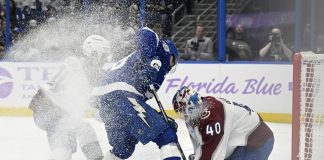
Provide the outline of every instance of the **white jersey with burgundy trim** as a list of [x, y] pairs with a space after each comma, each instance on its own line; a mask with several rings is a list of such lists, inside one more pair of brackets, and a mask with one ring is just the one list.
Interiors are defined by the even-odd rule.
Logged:
[[76, 57], [71, 56], [66, 59], [60, 67], [60, 71], [56, 77], [47, 83], [40, 86], [40, 89], [45, 93], [46, 97], [50, 99], [55, 105], [64, 109], [68, 112], [75, 114], [76, 112], [81, 114], [88, 106], [88, 101], [90, 96], [91, 90], [91, 86], [87, 76], [82, 66], [82, 60]]
[[203, 102], [208, 106], [199, 122], [197, 123], [198, 125], [194, 126], [187, 124], [190, 136], [194, 146], [195, 160], [222, 160], [229, 157], [237, 146], [246, 146], [248, 137], [255, 129], [260, 123], [259, 115], [247, 106], [222, 98], [207, 97], [203, 97]]

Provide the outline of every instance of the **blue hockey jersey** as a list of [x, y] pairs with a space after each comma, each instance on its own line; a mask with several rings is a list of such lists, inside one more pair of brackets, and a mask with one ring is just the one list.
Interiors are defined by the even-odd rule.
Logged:
[[[176, 48], [171, 41], [160, 40], [156, 33], [148, 28], [144, 28], [139, 31], [136, 39], [137, 45], [137, 50], [112, 66], [104, 75], [101, 81], [101, 83], [94, 88], [92, 95], [97, 97], [96, 102], [100, 111], [100, 117], [105, 123], [109, 141], [114, 148], [121, 146], [120, 141], [121, 137], [128, 139], [131, 137], [137, 138], [131, 143], [137, 143], [138, 140], [145, 144], [154, 139], [169, 127], [157, 112], [152, 107], [145, 103], [145, 101], [153, 96], [150, 92], [149, 85], [154, 84], [156, 91], [163, 82], [166, 74], [170, 71], [171, 56], [173, 56], [173, 63], [176, 63], [177, 56], [178, 54]], [[125, 136], [113, 136], [117, 134]]]
[[111, 92], [115, 90], [123, 90], [128, 91], [132, 90], [132, 92], [143, 95], [149, 95], [149, 85], [153, 84], [157, 91], [163, 82], [166, 74], [170, 71], [170, 57], [173, 56], [176, 61], [178, 54], [177, 50], [171, 41], [160, 40], [155, 32], [148, 28], [144, 28], [139, 31], [136, 41], [137, 45], [137, 50], [128, 56], [118, 62], [112, 66], [108, 72], [104, 74], [100, 86], [105, 86], [109, 85], [109, 87], [100, 87], [94, 90], [94, 95], [102, 95]]

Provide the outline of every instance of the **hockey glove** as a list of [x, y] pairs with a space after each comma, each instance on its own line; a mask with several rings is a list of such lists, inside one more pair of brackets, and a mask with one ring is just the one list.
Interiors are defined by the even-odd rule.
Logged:
[[[178, 125], [174, 119], [167, 116], [167, 123], [176, 133], [177, 131]], [[158, 112], [158, 113], [163, 119], [163, 113], [162, 112]]]

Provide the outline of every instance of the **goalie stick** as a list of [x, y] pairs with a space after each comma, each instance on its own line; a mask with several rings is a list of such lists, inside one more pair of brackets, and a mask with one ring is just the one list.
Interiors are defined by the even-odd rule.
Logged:
[[[161, 102], [159, 99], [158, 95], [157, 94], [153, 85], [151, 85], [149, 86], [157, 103], [159, 107], [160, 111], [161, 110], [163, 117], [166, 122], [167, 124], [168, 122], [168, 118], [167, 114], [166, 114]], [[184, 153], [178, 141], [176, 144], [179, 151], [183, 160], [186, 160], [185, 154]]]

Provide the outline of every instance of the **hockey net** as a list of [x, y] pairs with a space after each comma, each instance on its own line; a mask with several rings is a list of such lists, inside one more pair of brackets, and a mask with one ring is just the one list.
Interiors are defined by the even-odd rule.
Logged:
[[292, 160], [324, 160], [324, 89], [324, 54], [315, 54], [311, 52], [305, 52], [299, 53], [294, 55], [293, 70], [293, 111], [292, 134]]

